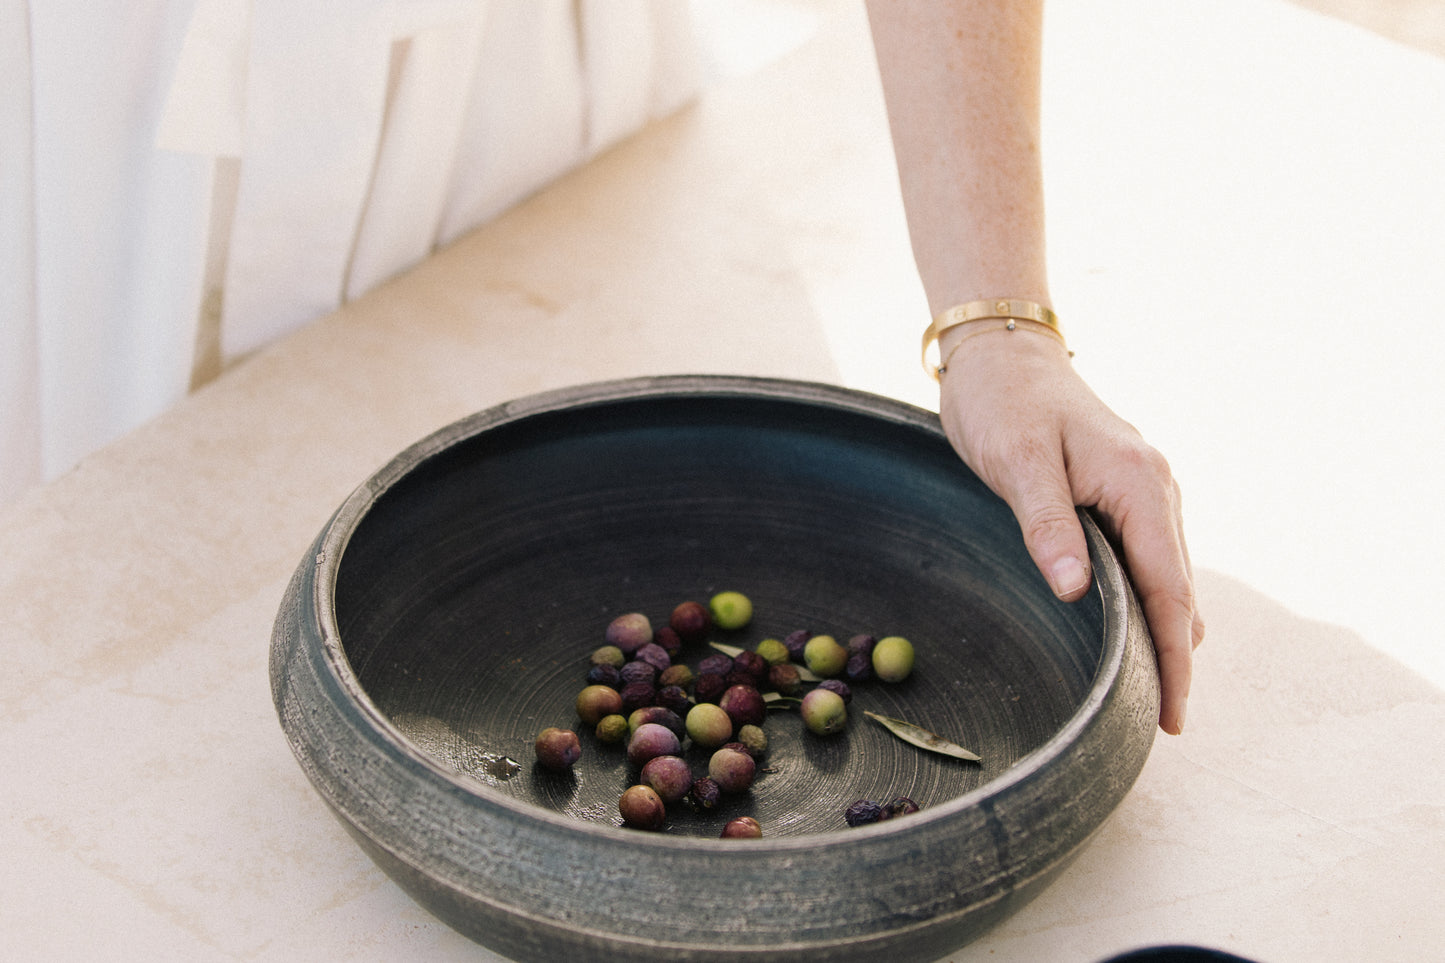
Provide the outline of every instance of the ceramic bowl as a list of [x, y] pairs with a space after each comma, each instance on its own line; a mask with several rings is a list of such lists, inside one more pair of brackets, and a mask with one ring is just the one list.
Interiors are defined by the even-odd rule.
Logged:
[[[933, 413], [872, 395], [813, 383], [685, 375], [596, 384], [524, 398], [455, 423], [404, 451], [343, 502], [298, 566], [278, 615], [271, 651], [272, 690], [283, 731], [318, 794], [376, 864], [439, 919], [514, 960], [936, 960], [1013, 912], [1059, 873], [1128, 792], [1151, 748], [1158, 705], [1157, 673], [1142, 617], [1120, 565], [1089, 516], [1083, 515], [1097, 580], [1088, 597], [1070, 605], [1055, 600], [1029, 560], [1011, 512], [954, 456]], [[593, 652], [614, 615], [638, 610], [663, 625], [676, 604], [724, 590], [743, 591], [755, 604], [752, 623], [711, 640], [743, 647], [799, 629], [837, 636], [902, 634], [914, 643], [917, 668], [903, 683], [856, 682], [843, 734], [815, 737], [788, 707], [769, 710], [769, 749], [753, 787], [704, 814], [674, 803], [661, 833], [622, 827], [616, 801], [635, 776], [621, 748], [600, 744], [573, 709]], [[977, 752], [980, 763], [924, 752], [894, 737], [864, 711], [911, 721]], [[535, 765], [534, 736], [548, 725], [578, 729], [584, 758], [565, 776]], [[854, 800], [912, 797], [920, 812], [850, 829], [842, 814]], [[718, 839], [723, 822], [750, 814], [764, 827], [763, 839]], [[693, 664], [712, 649], [697, 642], [679, 656]], [[702, 776], [708, 754], [692, 748], [685, 755]]]

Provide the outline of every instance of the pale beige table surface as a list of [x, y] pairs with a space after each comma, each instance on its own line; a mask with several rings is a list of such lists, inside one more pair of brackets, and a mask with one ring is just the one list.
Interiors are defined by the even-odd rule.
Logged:
[[[804, 5], [791, 23], [812, 39], [780, 61], [726, 85], [398, 280], [235, 368], [178, 407], [0, 515], [0, 958], [22, 960], [496, 960], [421, 911], [366, 860], [310, 791], [275, 722], [266, 675], [268, 637], [285, 582], [311, 538], [350, 489], [411, 440], [473, 410], [540, 389], [639, 373], [734, 372], [834, 381], [930, 404], [914, 353], [922, 309], [908, 259], [866, 38], [854, 8]], [[1306, 190], [1249, 232], [1218, 210], [1240, 194], [1140, 200], [1100, 158], [1058, 175], [1056, 296], [1088, 307], [1075, 339], [1086, 374], [1174, 458], [1192, 505], [1201, 598], [1210, 621], [1184, 737], [1160, 738], [1133, 792], [1062, 879], [1004, 925], [950, 958], [960, 961], [1093, 961], [1138, 945], [1195, 941], [1270, 962], [1445, 959], [1445, 700], [1436, 671], [1441, 634], [1429, 589], [1439, 584], [1440, 506], [1422, 497], [1405, 525], [1396, 500], [1439, 488], [1419, 473], [1438, 466], [1440, 395], [1413, 394], [1440, 357], [1440, 336], [1402, 316], [1390, 336], [1413, 339], [1411, 351], [1349, 385], [1358, 405], [1392, 406], [1393, 434], [1369, 441], [1365, 468], [1332, 427], [1278, 405], [1270, 365], [1289, 347], [1327, 368], [1347, 361], [1232, 313], [1201, 334], [1197, 303], [1169, 338], [1136, 299], [1113, 296], [1149, 282], [1195, 293], [1229, 274], [1278, 306], [1273, 324], [1316, 321], [1312, 298], [1349, 299], [1360, 250], [1392, 242], [1389, 257], [1439, 265], [1440, 245], [1396, 228], [1443, 212], [1434, 166], [1400, 167], [1403, 147], [1386, 175], [1353, 175], [1348, 157], [1314, 159], [1376, 193], [1324, 213]], [[1205, 21], [1183, 6], [1115, 1], [1100, 11], [1059, 14], [1050, 87], [1079, 110], [1121, 78], [1120, 56], [1067, 41], [1141, 19], [1205, 52], [1228, 50], [1300, 128], [1298, 88], [1260, 80], [1280, 43], [1297, 40], [1304, 56], [1368, 72], [1382, 96], [1441, 96], [1441, 63], [1268, 0], [1223, 4]], [[1254, 114], [1204, 111], [1215, 95], [1186, 87], [1185, 101], [1137, 88], [1130, 107], [1156, 153], [1129, 176], [1145, 179], [1189, 151], [1150, 140], [1151, 122], [1186, 108], [1227, 126]], [[1345, 107], [1338, 130], [1295, 129], [1294, 136], [1343, 144], [1360, 117], [1401, 126], [1428, 155], [1445, 137], [1413, 112], [1391, 120], [1381, 100]], [[1054, 115], [1054, 143], [1077, 153], [1119, 136], [1108, 111], [1086, 121]], [[1298, 250], [1333, 217], [1381, 230], [1341, 253]], [[1335, 384], [1292, 375], [1285, 385], [1306, 414], [1334, 418]], [[1285, 460], [1252, 474], [1248, 462], [1290, 444], [1308, 452], [1318, 485], [1295, 487]], [[1282, 171], [1244, 142], [1235, 149], [1261, 178], [1316, 177], [1303, 163]], [[1441, 295], [1438, 271], [1395, 276], [1414, 298]], [[1340, 494], [1385, 483], [1391, 495], [1365, 514]], [[1253, 332], [1260, 344], [1251, 361], [1219, 349]], [[1100, 211], [1134, 210], [1127, 241]], [[1294, 250], [1258, 269], [1256, 251]], [[1218, 70], [1178, 67], [1177, 82]], [[1288, 227], [1302, 210], [1325, 220]], [[1293, 542], [1261, 535], [1273, 523]]]

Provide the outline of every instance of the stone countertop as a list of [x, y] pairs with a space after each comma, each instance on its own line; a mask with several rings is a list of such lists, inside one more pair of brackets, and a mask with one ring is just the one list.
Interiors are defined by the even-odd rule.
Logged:
[[[276, 723], [266, 676], [270, 628], [287, 579], [314, 535], [351, 488], [411, 441], [465, 414], [520, 395], [590, 380], [660, 373], [721, 372], [833, 381], [929, 404], [914, 354], [921, 302], [910, 273], [865, 35], [856, 15], [808, 5], [814, 37], [778, 62], [723, 86], [396, 280], [238, 366], [164, 415], [0, 515], [0, 843], [9, 864], [0, 879], [0, 927], [9, 959], [496, 960], [419, 909], [365, 858], [307, 785]], [[1139, 945], [1199, 942], [1266, 962], [1430, 959], [1445, 952], [1445, 697], [1425, 657], [1266, 592], [1231, 566], [1227, 550], [1195, 552], [1210, 637], [1200, 654], [1186, 735], [1159, 738], [1135, 789], [1063, 876], [1021, 912], [950, 960], [1090, 962]], [[1228, 436], [1233, 410], [1194, 409], [1186, 432], [1150, 408], [1176, 386], [1127, 382], [1098, 360], [1098, 377], [1140, 409], [1202, 507], [1208, 546], [1249, 540], [1250, 518], [1227, 519], [1232, 465], [1208, 470], [1190, 441]], [[1341, 36], [1301, 11], [1256, 2], [1249, 15], [1315, 39]], [[1439, 646], [1425, 597], [1404, 591], [1389, 624], [1416, 618], [1421, 649]], [[1098, 320], [1080, 342], [1109, 360], [1108, 332], [1133, 334], [1137, 316]], [[1105, 282], [1067, 257], [1056, 284], [1082, 300]], [[1261, 444], [1306, 438], [1265, 417]], [[1402, 66], [1445, 88], [1441, 74], [1406, 57]], [[1381, 529], [1408, 551], [1416, 532]], [[1366, 571], [1373, 592], [1394, 576]]]

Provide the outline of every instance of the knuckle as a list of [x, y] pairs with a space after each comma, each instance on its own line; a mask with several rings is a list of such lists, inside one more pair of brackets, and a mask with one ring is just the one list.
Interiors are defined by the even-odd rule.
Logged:
[[1071, 533], [1078, 523], [1075, 511], [1057, 502], [1036, 506], [1030, 510], [1021, 525], [1026, 542], [1033, 544], [1044, 544], [1052, 542]]

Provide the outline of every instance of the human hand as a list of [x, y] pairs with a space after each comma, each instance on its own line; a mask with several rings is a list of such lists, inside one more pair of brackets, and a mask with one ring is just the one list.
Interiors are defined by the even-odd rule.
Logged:
[[1071, 602], [1085, 595], [1091, 580], [1087, 545], [1074, 506], [1089, 506], [1122, 553], [1123, 561], [1142, 605], [1156, 651], [1161, 684], [1160, 728], [1173, 735], [1182, 731], [1191, 678], [1192, 654], [1204, 637], [1204, 625], [1196, 606], [1192, 570], [1183, 530], [1179, 488], [1163, 456], [1144, 441], [1139, 432], [1109, 409], [1075, 372], [1063, 344], [1045, 333], [994, 327], [949, 338], [941, 347], [948, 360], [941, 384], [940, 413], [947, 436], [960, 457], [1014, 510], [1030, 555], [1058, 597]]

